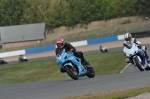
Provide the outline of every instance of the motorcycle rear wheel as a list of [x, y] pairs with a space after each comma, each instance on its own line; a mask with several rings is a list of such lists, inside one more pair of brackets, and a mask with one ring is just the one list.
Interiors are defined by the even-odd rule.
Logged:
[[86, 75], [87, 77], [91, 78], [95, 77], [95, 72], [93, 68], [92, 67], [89, 69], [86, 70], [88, 71]]
[[105, 51], [106, 52], [108, 52], [107, 48]]

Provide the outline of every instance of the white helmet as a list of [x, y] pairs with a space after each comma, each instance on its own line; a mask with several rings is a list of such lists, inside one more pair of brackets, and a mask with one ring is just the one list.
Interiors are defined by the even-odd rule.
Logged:
[[132, 38], [132, 35], [130, 33], [126, 33], [125, 35], [124, 33], [124, 37], [125, 41], [130, 42], [131, 42]]

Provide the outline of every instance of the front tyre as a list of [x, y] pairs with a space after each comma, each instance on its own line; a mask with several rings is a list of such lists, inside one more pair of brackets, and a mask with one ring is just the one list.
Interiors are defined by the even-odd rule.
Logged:
[[78, 70], [77, 69], [72, 67], [73, 66], [65, 66], [64, 68], [67, 73], [72, 79], [77, 80], [79, 79], [78, 72]]
[[144, 71], [144, 68], [143, 70], [142, 65], [137, 56], [136, 58], [135, 56], [134, 61], [135, 62], [137, 67], [138, 67], [140, 71]]

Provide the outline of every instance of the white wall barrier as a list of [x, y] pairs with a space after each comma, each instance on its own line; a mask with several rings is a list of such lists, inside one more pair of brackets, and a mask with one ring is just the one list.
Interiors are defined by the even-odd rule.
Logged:
[[124, 35], [118, 35], [118, 40], [123, 40], [124, 39]]
[[87, 40], [85, 40], [83, 41], [72, 42], [70, 43], [74, 46], [82, 46], [87, 45]]
[[9, 57], [14, 56], [21, 55], [25, 54], [25, 50], [17, 50], [19, 51], [14, 51], [8, 52], [0, 53], [0, 58]]
[[[88, 45], [87, 42], [87, 40], [82, 41], [72, 42], [70, 42], [71, 45], [77, 47], [77, 46], [81, 46]], [[57, 48], [56, 44], [55, 47]]]

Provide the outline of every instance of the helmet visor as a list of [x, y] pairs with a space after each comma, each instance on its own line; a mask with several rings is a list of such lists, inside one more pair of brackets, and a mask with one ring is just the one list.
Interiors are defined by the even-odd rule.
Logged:
[[63, 43], [57, 43], [57, 47], [61, 48], [63, 45]]
[[131, 39], [129, 38], [125, 38], [126, 41], [129, 41]]

